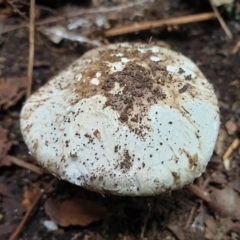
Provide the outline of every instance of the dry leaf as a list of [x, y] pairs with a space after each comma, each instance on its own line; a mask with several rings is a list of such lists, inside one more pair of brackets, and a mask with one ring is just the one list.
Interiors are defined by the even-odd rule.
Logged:
[[225, 150], [225, 142], [224, 142], [227, 138], [228, 137], [227, 133], [224, 129], [220, 129], [219, 132], [217, 140], [215, 147], [215, 151], [218, 156], [222, 156]]
[[0, 161], [0, 166], [8, 166], [6, 167], [11, 166], [12, 162], [11, 160], [11, 156], [7, 155], [3, 157], [5, 158], [2, 159], [2, 161]]
[[5, 237], [3, 236], [11, 233], [12, 233], [16, 227], [16, 224], [13, 225], [8, 222], [6, 223], [4, 223], [0, 225], [0, 237]]
[[33, 186], [29, 189], [26, 189], [24, 192], [23, 201], [22, 199], [22, 204], [25, 208], [27, 212], [30, 208], [31, 210], [32, 205], [34, 202], [37, 197], [38, 199], [38, 197], [41, 193], [41, 192], [38, 186], [36, 185], [31, 185]]
[[[222, 240], [229, 239], [225, 237], [228, 236], [231, 231], [234, 231], [235, 224], [234, 223], [229, 216], [225, 218], [220, 218], [219, 220], [215, 220], [211, 218], [208, 218], [212, 220], [208, 222], [207, 221], [205, 222], [206, 226], [206, 230], [205, 235], [206, 239], [213, 240]], [[238, 239], [236, 238], [230, 238], [233, 239]]]
[[210, 193], [211, 201], [208, 203], [210, 208], [215, 211], [219, 212], [227, 216], [229, 216], [233, 219], [240, 219], [240, 207], [239, 209], [240, 204], [240, 200], [239, 196], [233, 189], [228, 186], [223, 189], [219, 190], [221, 189], [212, 188], [211, 192]]
[[16, 194], [12, 194], [11, 185], [14, 185], [12, 178], [8, 179], [9, 183], [10, 181], [10, 185], [6, 185], [6, 176], [1, 176], [0, 179], [0, 196], [2, 209], [1, 214], [3, 214], [4, 218], [4, 222], [1, 221], [0, 228], [0, 239], [2, 239], [2, 235], [3, 236], [10, 233], [16, 228], [15, 221], [11, 221], [14, 219], [17, 219], [21, 217], [24, 211], [24, 209], [22, 205], [21, 204], [21, 196]]
[[226, 177], [221, 170], [216, 170], [218, 171], [214, 171], [211, 175], [211, 182], [213, 182], [217, 184], [226, 184], [227, 182]]
[[7, 153], [11, 147], [12, 143], [8, 141], [7, 136], [7, 131], [4, 129], [0, 127], [0, 166], [1, 166]]
[[240, 222], [236, 222], [233, 226], [231, 230], [239, 234], [240, 234]]
[[208, 239], [212, 239], [214, 236], [215, 235], [217, 234], [217, 224], [215, 220], [211, 217], [208, 217], [205, 221], [206, 228], [205, 231], [205, 238]]
[[0, 183], [0, 196], [3, 195], [1, 196], [8, 197], [13, 197], [13, 196], [9, 190], [6, 184], [4, 183]]
[[[232, 230], [231, 229], [234, 227], [234, 222], [232, 221], [230, 217], [225, 217], [227, 218], [223, 218], [219, 219], [219, 228], [220, 232], [219, 230], [218, 233], [221, 232], [223, 233], [222, 236], [226, 236], [228, 232]], [[219, 238], [216, 240], [221, 240], [224, 238], [222, 237], [220, 238]], [[217, 238], [213, 238], [215, 239]]]
[[10, 166], [12, 163], [12, 157], [8, 155], [7, 154], [9, 150], [14, 143], [13, 141], [9, 141], [7, 137], [7, 130], [4, 129], [0, 127], [0, 167], [3, 166]]
[[0, 107], [4, 109], [5, 110], [14, 105], [18, 102], [18, 100], [22, 98], [24, 96], [26, 89], [26, 85], [27, 79], [22, 77], [23, 78], [11, 78], [3, 79], [5, 78], [0, 78]]
[[184, 228], [179, 227], [177, 224], [173, 223], [169, 224], [168, 223], [167, 227], [173, 234], [178, 240], [185, 240], [186, 238], [185, 233], [183, 229]]
[[205, 228], [204, 222], [206, 218], [206, 209], [204, 207], [200, 207], [197, 214], [194, 218], [192, 222], [189, 227], [189, 233], [191, 233], [191, 239], [205, 240], [204, 236]]
[[98, 221], [102, 218], [106, 217], [107, 211], [104, 207], [99, 205], [94, 202], [83, 199], [73, 199], [62, 202], [59, 202], [55, 200], [50, 198], [45, 203], [45, 210], [50, 219], [56, 223], [61, 226], [66, 227], [70, 225], [77, 225], [84, 226], [88, 225], [93, 222]]
[[233, 181], [232, 181], [229, 183], [230, 187], [234, 189], [234, 190], [240, 194], [240, 177], [238, 177], [238, 178]]
[[236, 122], [235, 122], [231, 120], [230, 120], [225, 123], [225, 127], [229, 135], [232, 135], [236, 133], [238, 127]]

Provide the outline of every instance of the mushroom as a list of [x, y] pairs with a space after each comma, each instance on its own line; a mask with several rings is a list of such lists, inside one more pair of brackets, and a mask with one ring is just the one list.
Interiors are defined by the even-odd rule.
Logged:
[[181, 54], [162, 47], [145, 44], [137, 44], [120, 43], [97, 48], [89, 51], [33, 94], [27, 101], [21, 112], [21, 129], [24, 139], [32, 154], [44, 168], [60, 178], [93, 191], [117, 195], [138, 196], [150, 196], [181, 188], [201, 175], [205, 169], [214, 149], [219, 127], [219, 112], [217, 100], [212, 86], [193, 62]]

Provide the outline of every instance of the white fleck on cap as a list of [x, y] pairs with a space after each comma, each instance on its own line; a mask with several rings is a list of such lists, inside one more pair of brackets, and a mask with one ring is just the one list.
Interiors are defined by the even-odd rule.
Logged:
[[143, 44], [130, 44], [124, 43], [110, 45], [92, 50], [88, 52], [31, 96], [23, 107], [21, 115], [21, 129], [26, 143], [32, 153], [43, 167], [55, 175], [72, 183], [97, 192], [119, 195], [138, 196], [154, 195], [180, 188], [190, 183], [204, 171], [214, 149], [219, 127], [219, 111], [216, 97], [212, 86], [194, 63], [184, 56], [169, 49]]

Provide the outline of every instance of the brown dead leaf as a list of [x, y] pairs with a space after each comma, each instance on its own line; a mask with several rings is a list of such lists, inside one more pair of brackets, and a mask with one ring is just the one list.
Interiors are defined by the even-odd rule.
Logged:
[[0, 224], [0, 237], [4, 237], [4, 235], [11, 234], [9, 233], [13, 232], [16, 227], [16, 224], [13, 225], [8, 222], [6, 223]]
[[6, 60], [7, 59], [1, 56], [0, 57], [0, 62], [1, 64], [5, 62]]
[[190, 230], [185, 232], [188, 234], [186, 238], [184, 239], [189, 239], [196, 240], [194, 239], [201, 240], [205, 240], [204, 234], [205, 232], [205, 227], [204, 222], [206, 218], [207, 214], [206, 208], [202, 205], [202, 207], [201, 205], [197, 211], [197, 215], [193, 217], [193, 221], [190, 222], [188, 229]]
[[[234, 223], [230, 217], [225, 217], [227, 218], [221, 218], [219, 221], [219, 230], [221, 231], [218, 231], [223, 233], [222, 236], [226, 236], [227, 233], [234, 227]], [[223, 237], [219, 238], [217, 239], [223, 239]]]
[[11, 159], [12, 158], [8, 155], [7, 154], [9, 150], [14, 143], [13, 141], [9, 141], [7, 137], [7, 130], [4, 129], [0, 127], [0, 167], [3, 166], [10, 166], [12, 162]]
[[7, 136], [7, 131], [4, 129], [0, 127], [0, 166], [1, 166], [4, 159], [7, 153], [11, 147], [12, 143], [8, 141]]
[[99, 221], [100, 219], [105, 218], [107, 214], [107, 210], [102, 206], [101, 206], [94, 202], [83, 199], [77, 199], [79, 198], [68, 200], [63, 202], [59, 202], [55, 199], [49, 198], [45, 203], [45, 209], [46, 213], [52, 221], [63, 227], [67, 227], [70, 225], [75, 225], [86, 226], [93, 222]]
[[217, 140], [215, 147], [215, 151], [217, 155], [221, 157], [223, 154], [225, 150], [225, 140], [226, 140], [228, 136], [226, 130], [222, 129], [220, 129], [219, 132]]
[[177, 224], [171, 223], [172, 224], [168, 224], [167, 227], [173, 234], [178, 240], [185, 240], [186, 238], [185, 233], [183, 229], [184, 228], [179, 227]]
[[4, 223], [3, 224], [1, 220], [0, 223], [0, 239], [2, 239], [2, 235], [3, 236], [12, 232], [16, 226], [16, 221], [13, 221], [13, 219], [17, 219], [21, 217], [24, 211], [24, 209], [22, 205], [21, 204], [21, 195], [19, 194], [13, 194], [12, 187], [13, 183], [12, 178], [8, 179], [9, 184], [6, 184], [6, 177], [1, 175], [0, 180], [0, 196], [2, 209], [1, 214], [3, 214], [4, 219]]
[[205, 231], [205, 238], [208, 239], [213, 239], [214, 235], [216, 235], [218, 230], [217, 228], [217, 224], [215, 220], [211, 217], [208, 217], [205, 221], [206, 228]]
[[18, 102], [18, 100], [22, 98], [24, 95], [26, 91], [26, 85], [27, 79], [24, 77], [20, 78], [10, 78], [4, 79], [6, 78], [0, 78], [0, 107], [5, 110], [14, 105]]
[[227, 183], [226, 177], [221, 170], [216, 170], [218, 171], [214, 171], [211, 175], [211, 182], [218, 184], [222, 184], [222, 185]]
[[9, 190], [6, 184], [4, 183], [0, 183], [0, 196], [3, 195], [1, 196], [9, 197], [13, 197], [13, 196]]
[[31, 210], [32, 205], [35, 201], [35, 199], [39, 197], [40, 194], [41, 196], [41, 192], [38, 186], [33, 184], [30, 189], [25, 189], [23, 198], [22, 203], [22, 204], [25, 208], [27, 212], [30, 208]]
[[[99, 233], [89, 232], [91, 231], [86, 231], [86, 234], [84, 235], [83, 240], [103, 240], [103, 239]], [[126, 240], [130, 240], [132, 239], [128, 239]]]
[[0, 166], [7, 166], [5, 167], [11, 166], [12, 162], [11, 161], [11, 156], [8, 155], [4, 156], [5, 157], [1, 160], [3, 161], [0, 161]]
[[210, 208], [214, 211], [219, 212], [227, 216], [230, 216], [232, 219], [237, 220], [235, 219], [239, 220], [240, 218], [240, 207], [239, 209], [240, 204], [240, 200], [239, 196], [233, 189], [228, 186], [227, 185], [224, 189], [220, 189], [212, 188], [210, 194], [211, 200], [208, 204]]
[[229, 183], [230, 187], [231, 187], [237, 192], [240, 194], [240, 177], [239, 177], [233, 181]]
[[[231, 234], [229, 233], [235, 230], [235, 225], [233, 220], [229, 217], [224, 217], [226, 218], [221, 218], [218, 220], [212, 218], [208, 218], [208, 220], [211, 219], [211, 220], [207, 222], [207, 221], [205, 222], [206, 226], [205, 238], [211, 240], [222, 240], [229, 239], [225, 237]], [[237, 238], [230, 238], [233, 239], [239, 239]]]
[[237, 129], [238, 128], [237, 123], [232, 120], [228, 120], [225, 124], [225, 127], [229, 135], [232, 135], [236, 133]]
[[236, 222], [233, 226], [231, 230], [239, 234], [240, 234], [240, 222]]

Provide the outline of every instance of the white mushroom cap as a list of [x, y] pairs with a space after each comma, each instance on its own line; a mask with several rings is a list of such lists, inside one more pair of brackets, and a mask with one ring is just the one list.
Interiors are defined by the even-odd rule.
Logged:
[[194, 63], [182, 55], [171, 50], [155, 46], [143, 44], [128, 44], [124, 43], [110, 45], [92, 50], [88, 52], [31, 96], [23, 108], [21, 116], [21, 129], [26, 143], [32, 153], [43, 167], [60, 178], [94, 191], [119, 195], [137, 196], [152, 195], [180, 188], [191, 182], [203, 172], [212, 154], [215, 144], [219, 127], [219, 112], [216, 97], [212, 86]]

